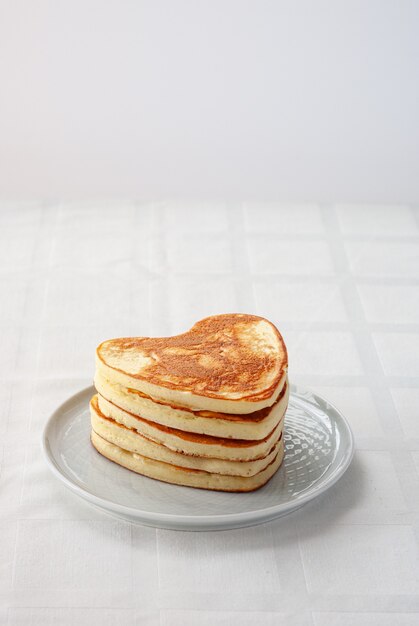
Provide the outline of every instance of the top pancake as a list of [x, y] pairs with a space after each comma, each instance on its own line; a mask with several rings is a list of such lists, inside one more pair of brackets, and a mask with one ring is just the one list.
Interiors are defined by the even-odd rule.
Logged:
[[280, 392], [285, 380], [288, 362], [286, 347], [280, 334], [273, 324], [261, 317], [243, 314], [225, 314], [206, 318], [198, 322], [188, 332], [171, 337], [159, 338], [138, 337], [114, 339], [103, 342], [97, 349], [97, 371], [110, 381], [142, 392], [154, 398], [168, 401], [183, 406], [207, 410], [241, 414], [255, 411], [273, 404]]

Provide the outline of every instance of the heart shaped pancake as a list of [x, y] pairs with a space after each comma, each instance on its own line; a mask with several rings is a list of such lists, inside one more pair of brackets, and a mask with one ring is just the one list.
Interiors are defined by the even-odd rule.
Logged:
[[189, 331], [176, 336], [160, 338], [138, 337], [111, 339], [100, 344], [96, 352], [97, 372], [111, 383], [136, 390], [154, 399], [165, 401], [177, 406], [236, 414], [250, 413], [272, 405], [276, 400], [285, 382], [288, 363], [287, 351], [280, 333], [272, 323], [261, 317], [245, 314], [225, 314], [205, 318], [194, 325]]

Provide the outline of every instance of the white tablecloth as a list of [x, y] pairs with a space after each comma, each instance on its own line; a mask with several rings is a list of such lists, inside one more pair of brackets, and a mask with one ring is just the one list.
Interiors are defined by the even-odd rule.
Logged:
[[[0, 205], [0, 511], [0, 624], [43, 626], [143, 626], [249, 625], [326, 626], [416, 626], [419, 622], [419, 568], [417, 556], [419, 493], [419, 214], [411, 207], [237, 205], [102, 203], [88, 204]], [[93, 380], [95, 346], [105, 338], [129, 335], [165, 335], [180, 332], [205, 315], [228, 311], [259, 313], [277, 324], [289, 346], [290, 380], [314, 388], [343, 410], [354, 429], [357, 451], [352, 465], [342, 480], [326, 495], [289, 516], [258, 527], [222, 532], [196, 533], [166, 531], [132, 525], [108, 517], [71, 494], [51, 475], [41, 454], [40, 437], [45, 420], [58, 404]]]

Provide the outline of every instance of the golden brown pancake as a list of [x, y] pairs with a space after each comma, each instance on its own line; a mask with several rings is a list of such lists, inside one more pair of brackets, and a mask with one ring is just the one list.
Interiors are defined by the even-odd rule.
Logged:
[[276, 456], [282, 436], [281, 430], [276, 436], [264, 457], [251, 460], [230, 460], [228, 455], [224, 458], [210, 458], [205, 456], [193, 455], [175, 451], [161, 443], [152, 440], [118, 422], [104, 416], [92, 401], [91, 406], [91, 422], [93, 431], [107, 441], [125, 450], [174, 465], [191, 469], [196, 469], [213, 473], [242, 476], [251, 476], [257, 474], [270, 464]]
[[97, 349], [95, 383], [98, 393], [91, 400], [91, 441], [99, 453], [113, 461], [140, 474], [174, 484], [226, 491], [251, 491], [264, 485], [273, 475], [281, 464], [284, 455], [283, 422], [288, 402], [289, 390], [287, 379], [288, 357], [282, 337], [273, 324], [261, 317], [243, 314], [226, 314], [203, 319], [183, 334], [162, 338], [136, 337], [113, 339], [101, 343]]
[[127, 451], [107, 441], [92, 430], [91, 439], [93, 445], [100, 454], [120, 465], [135, 472], [145, 476], [174, 484], [212, 490], [242, 492], [253, 491], [263, 486], [276, 472], [283, 460], [284, 448], [282, 441], [280, 442], [278, 453], [272, 462], [264, 469], [253, 476], [233, 476], [221, 474], [214, 474], [209, 472], [176, 466]]
[[198, 457], [215, 458], [240, 461], [249, 461], [264, 458], [272, 448], [282, 431], [283, 420], [281, 419], [267, 436], [261, 440], [246, 440], [216, 437], [187, 432], [162, 426], [136, 417], [110, 403], [98, 394], [91, 399], [91, 411], [102, 418], [111, 420], [125, 427], [150, 440], [163, 445], [172, 450], [179, 453]]
[[126, 389], [122, 385], [111, 383], [96, 371], [95, 380], [95, 386], [100, 395], [114, 405], [139, 418], [183, 431], [235, 439], [247, 439], [251, 440], [262, 439], [268, 435], [284, 415], [288, 404], [289, 388], [286, 380], [275, 402], [271, 406], [249, 414], [235, 414], [196, 410], [175, 405], [165, 401], [155, 400], [145, 394]]
[[247, 413], [259, 410], [274, 403], [281, 389], [281, 382], [286, 374], [288, 361], [286, 348], [278, 329], [267, 320], [258, 316], [242, 314], [228, 314], [204, 318], [185, 333], [171, 337], [159, 338], [135, 337], [114, 339], [103, 342], [97, 349], [97, 371], [106, 378], [131, 389], [135, 389], [155, 399], [201, 410], [219, 411], [225, 413]]

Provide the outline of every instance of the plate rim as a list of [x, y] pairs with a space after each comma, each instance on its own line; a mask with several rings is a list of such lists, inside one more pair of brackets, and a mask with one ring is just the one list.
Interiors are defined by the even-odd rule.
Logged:
[[351, 464], [355, 450], [353, 433], [347, 420], [337, 407], [321, 395], [304, 386], [290, 383], [290, 396], [297, 394], [302, 395], [307, 392], [329, 406], [340, 421], [347, 435], [347, 446], [343, 453], [343, 457], [328, 477], [317, 486], [313, 487], [308, 493], [298, 496], [294, 500], [264, 508], [254, 510], [223, 514], [207, 515], [189, 515], [170, 513], [152, 512], [117, 503], [106, 498], [98, 496], [77, 484], [64, 474], [53, 457], [48, 438], [48, 434], [54, 423], [68, 405], [74, 404], [82, 396], [96, 392], [94, 385], [90, 385], [71, 395], [56, 408], [45, 422], [41, 438], [41, 445], [46, 462], [52, 472], [67, 488], [80, 497], [104, 511], [111, 511], [124, 517], [128, 516], [137, 520], [151, 523], [153, 525], [170, 523], [179, 527], [221, 526], [225, 524], [248, 524], [254, 522], [262, 523], [269, 520], [294, 511], [322, 494], [332, 487], [343, 475]]

